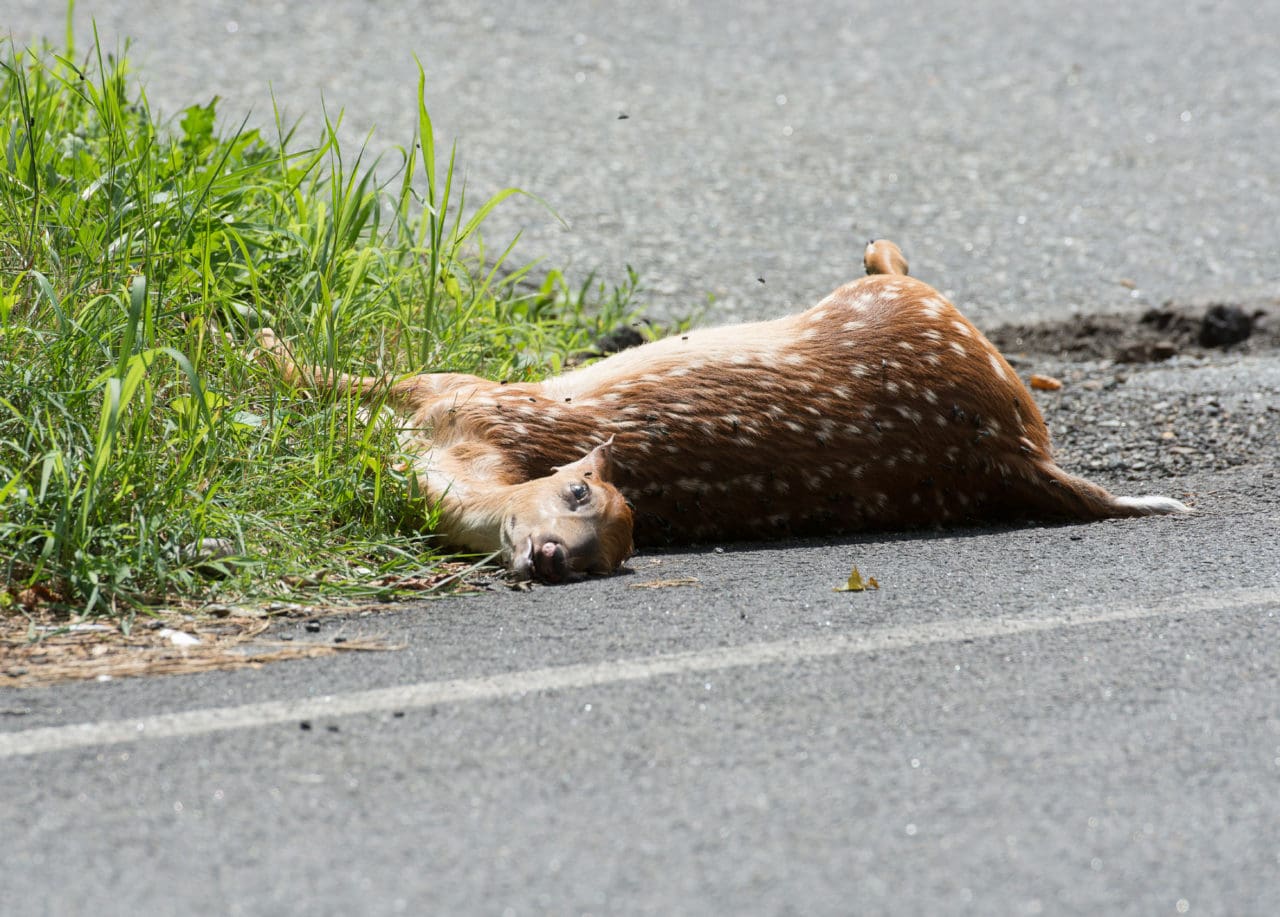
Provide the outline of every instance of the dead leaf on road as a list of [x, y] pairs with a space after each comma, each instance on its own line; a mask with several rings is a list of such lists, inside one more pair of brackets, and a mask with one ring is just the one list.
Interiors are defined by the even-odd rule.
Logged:
[[879, 582], [873, 577], [869, 577], [864, 580], [857, 567], [854, 566], [845, 586], [833, 587], [833, 591], [840, 592], [860, 592], [879, 589]]

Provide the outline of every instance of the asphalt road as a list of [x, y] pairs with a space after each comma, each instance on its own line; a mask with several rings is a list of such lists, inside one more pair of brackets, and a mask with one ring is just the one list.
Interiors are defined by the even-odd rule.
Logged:
[[[1116, 310], [1180, 297], [1274, 291], [1280, 149], [1273, 134], [1280, 105], [1280, 4], [1251, 2], [1016, 3], [913, 4], [659, 0], [641, 8], [592, 0], [516, 3], [469, 0], [403, 4], [135, 0], [81, 3], [76, 6], [82, 48], [92, 18], [110, 51], [132, 35], [132, 56], [155, 108], [170, 114], [217, 95], [228, 125], [247, 115], [269, 124], [275, 95], [290, 120], [319, 111], [344, 112], [345, 137], [357, 144], [374, 128], [373, 149], [411, 142], [416, 121], [416, 54], [426, 68], [428, 101], [441, 141], [455, 137], [474, 200], [510, 184], [538, 195], [562, 216], [567, 229], [532, 202], [509, 202], [494, 215], [487, 234], [499, 249], [523, 230], [522, 254], [617, 280], [628, 263], [640, 270], [654, 303], [683, 315], [715, 296], [713, 319], [774, 315], [815, 301], [859, 268], [860, 242], [881, 234], [902, 244], [917, 275], [935, 280], [979, 325], [1027, 317], [1057, 318], [1069, 310]], [[6, 23], [21, 42], [64, 32], [61, 5], [41, 0], [8, 0]]]
[[[404, 650], [288, 663], [253, 671], [8, 691], [0, 696], [1, 911], [18, 914], [682, 913], [1273, 914], [1280, 895], [1280, 509], [1276, 444], [1261, 443], [1255, 460], [1170, 479], [1103, 478], [1122, 492], [1162, 492], [1195, 502], [1196, 516], [640, 555], [628, 576], [526, 593], [500, 591], [381, 615], [327, 620], [313, 640], [370, 635], [405, 644]], [[427, 63], [438, 132], [457, 136], [476, 192], [516, 183], [548, 199], [570, 223], [564, 230], [534, 207], [503, 209], [490, 238], [524, 227], [524, 252], [617, 276], [629, 261], [652, 286], [655, 307], [682, 310], [714, 293], [713, 319], [782, 312], [850, 275], [854, 238], [880, 233], [903, 241], [916, 273], [948, 290], [979, 324], [1204, 298], [1276, 296], [1280, 8], [1273, 5], [1066, 4], [873, 5], [672, 3], [647, 5], [440, 3], [413, 10], [288, 2], [275, 4], [79, 3], [77, 20], [96, 17], [109, 48], [126, 29], [154, 103], [167, 110], [220, 93], [224, 113], [270, 112], [269, 84], [291, 111], [345, 107], [349, 134], [408, 138], [415, 52]], [[1280, 412], [1280, 357], [1266, 354], [1131, 371], [1115, 400], [1248, 390], [1250, 410]], [[19, 37], [62, 33], [57, 11], [20, 0], [1, 25]], [[882, 583], [876, 593], [834, 593], [853, 564]]]

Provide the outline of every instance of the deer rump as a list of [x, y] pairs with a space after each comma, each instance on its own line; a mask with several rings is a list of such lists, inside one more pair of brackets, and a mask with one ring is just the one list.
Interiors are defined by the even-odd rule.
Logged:
[[273, 336], [259, 343], [286, 370], [327, 388], [356, 388], [409, 417], [404, 444], [428, 499], [439, 503], [441, 534], [462, 549], [497, 552], [515, 576], [555, 582], [616, 570], [634, 545], [768, 539], [926, 526], [987, 523], [1018, 518], [1084, 520], [1188, 511], [1182, 503], [1163, 497], [1121, 498], [1062, 470], [1053, 461], [1048, 431], [1030, 393], [993, 345], [935, 289], [906, 275], [906, 263], [896, 245], [871, 242], [863, 257], [869, 275], [841, 287], [806, 312], [771, 321], [699, 330], [652, 342], [540, 383], [504, 384], [456, 374], [428, 373], [396, 382], [299, 370]]

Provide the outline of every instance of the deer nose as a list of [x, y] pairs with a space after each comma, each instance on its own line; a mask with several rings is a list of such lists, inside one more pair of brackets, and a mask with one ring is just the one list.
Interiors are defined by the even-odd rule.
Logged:
[[538, 578], [549, 583], [559, 583], [567, 578], [569, 571], [568, 555], [563, 543], [553, 536], [535, 540], [532, 553], [533, 568]]

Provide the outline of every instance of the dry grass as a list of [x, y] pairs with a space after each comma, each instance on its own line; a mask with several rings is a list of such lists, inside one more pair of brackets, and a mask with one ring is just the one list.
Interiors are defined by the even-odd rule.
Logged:
[[[291, 642], [269, 636], [279, 617], [316, 617], [316, 611], [294, 606], [282, 612], [247, 615], [174, 612], [124, 631], [117, 622], [100, 619], [70, 622], [51, 613], [37, 611], [25, 616], [0, 617], [0, 687], [23, 688], [86, 680], [177, 674], [259, 667], [272, 662], [326, 656], [341, 652], [394, 650], [399, 647], [374, 639], [359, 639]], [[328, 613], [358, 611], [354, 608], [331, 608]]]

